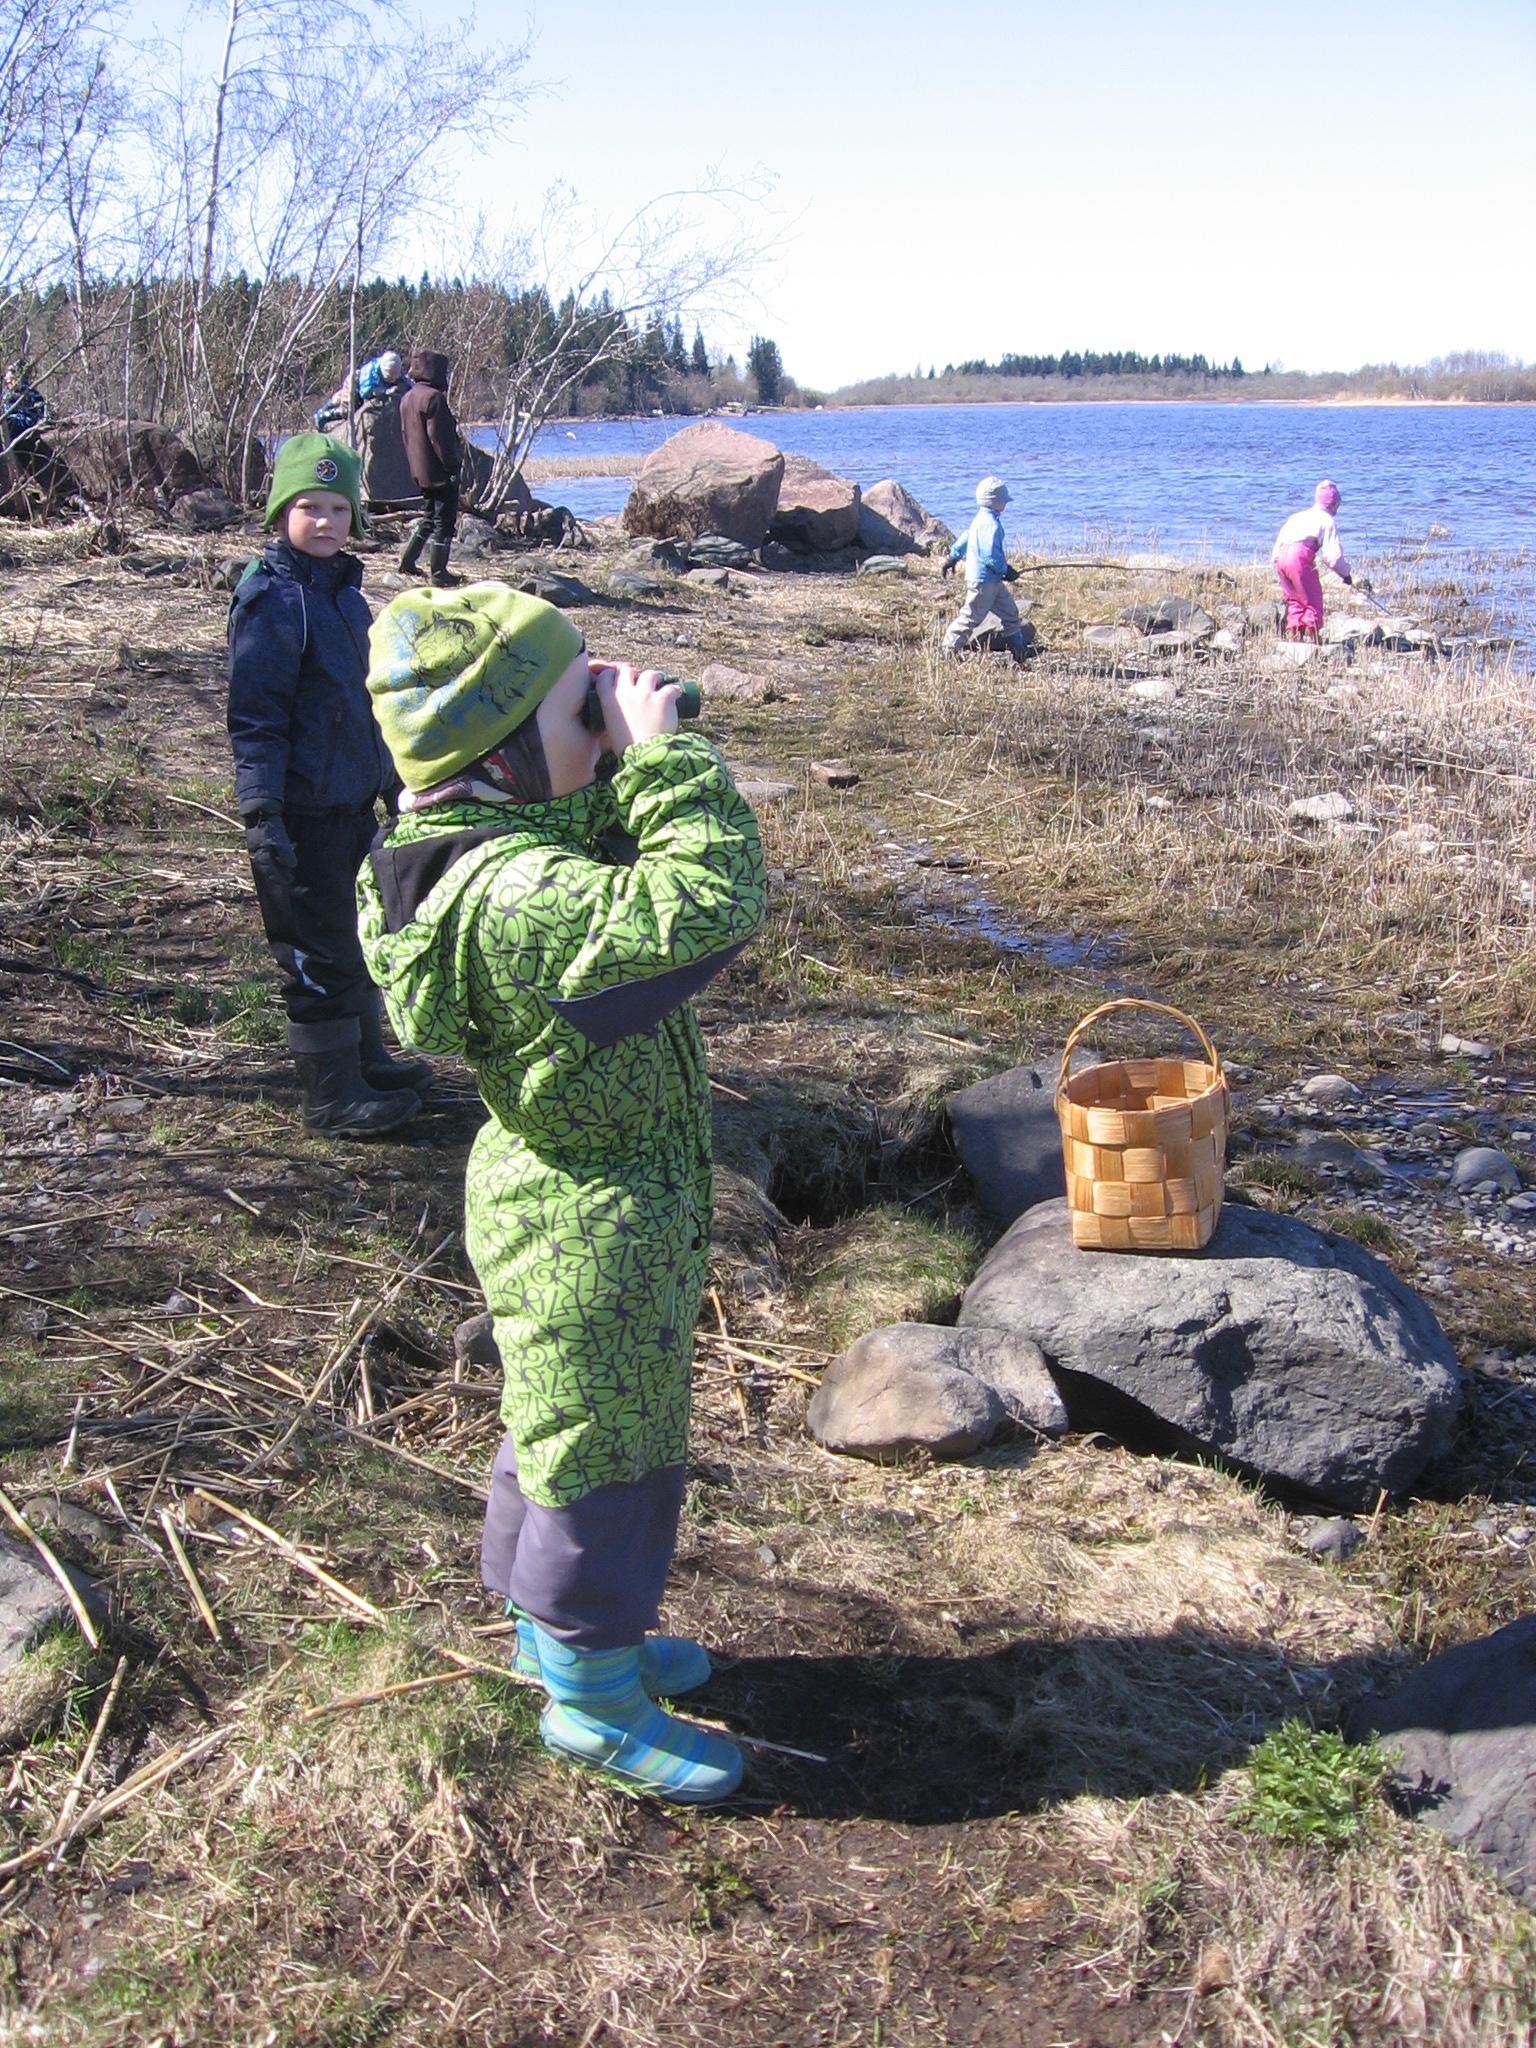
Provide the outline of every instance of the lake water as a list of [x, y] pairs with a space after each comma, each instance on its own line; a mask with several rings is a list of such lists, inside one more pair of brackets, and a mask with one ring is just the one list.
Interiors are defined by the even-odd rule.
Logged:
[[[1160, 551], [1186, 558], [1266, 559], [1282, 517], [1310, 502], [1316, 480], [1329, 475], [1345, 495], [1338, 523], [1347, 554], [1367, 562], [1391, 556], [1491, 591], [1503, 625], [1528, 635], [1536, 621], [1530, 574], [1536, 565], [1536, 407], [1309, 406], [1256, 404], [1086, 403], [910, 406], [763, 414], [732, 422], [862, 485], [893, 476], [957, 532], [974, 514], [974, 484], [989, 471], [1006, 477], [1013, 496], [1004, 521], [1010, 544], [1037, 551]], [[689, 421], [630, 419], [573, 422], [545, 428], [534, 445], [537, 456], [643, 456]], [[616, 516], [628, 492], [628, 477], [570, 477], [540, 488], [582, 517]]]

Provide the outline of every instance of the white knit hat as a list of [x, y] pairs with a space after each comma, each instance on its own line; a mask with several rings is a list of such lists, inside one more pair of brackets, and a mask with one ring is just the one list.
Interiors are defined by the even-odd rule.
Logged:
[[395, 350], [385, 350], [378, 359], [381, 373], [387, 378], [399, 375], [404, 370], [401, 355]]
[[975, 496], [978, 504], [998, 511], [1008, 503], [1010, 495], [1007, 485], [1001, 478], [994, 476], [987, 476], [977, 485]]

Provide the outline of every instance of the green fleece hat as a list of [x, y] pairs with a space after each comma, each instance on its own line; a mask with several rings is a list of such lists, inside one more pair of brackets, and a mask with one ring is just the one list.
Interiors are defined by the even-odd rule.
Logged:
[[360, 458], [345, 443], [315, 431], [292, 436], [281, 445], [275, 463], [263, 525], [269, 529], [290, 502], [307, 491], [318, 489], [345, 495], [351, 506], [353, 535], [362, 534], [364, 527], [360, 496]]
[[585, 645], [581, 633], [556, 607], [497, 582], [485, 582], [458, 589], [417, 588], [395, 598], [377, 618], [370, 632], [371, 661], [367, 681], [376, 721], [405, 786], [413, 792], [432, 788], [486, 755], [531, 717]]

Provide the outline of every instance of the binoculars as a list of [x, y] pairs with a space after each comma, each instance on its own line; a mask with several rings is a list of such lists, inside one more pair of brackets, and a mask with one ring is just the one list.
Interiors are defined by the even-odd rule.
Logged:
[[[663, 673], [660, 679], [662, 685], [676, 685], [681, 693], [677, 700], [677, 713], [680, 720], [691, 720], [700, 717], [702, 697], [699, 683]], [[581, 715], [583, 724], [589, 732], [598, 733], [604, 729], [605, 719], [599, 694], [595, 686], [588, 691]]]

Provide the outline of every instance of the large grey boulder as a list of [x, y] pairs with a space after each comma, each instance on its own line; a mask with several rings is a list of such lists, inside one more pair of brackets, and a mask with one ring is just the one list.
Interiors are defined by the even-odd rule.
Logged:
[[1067, 1428], [1067, 1413], [1038, 1347], [996, 1330], [959, 1330], [918, 1323], [900, 1323], [863, 1335], [831, 1364], [808, 1407], [807, 1428], [826, 1449], [885, 1462], [921, 1449], [938, 1458], [962, 1458], [982, 1446], [1007, 1425], [1053, 1435]]
[[771, 443], [713, 422], [704, 422], [673, 435], [647, 458], [635, 478], [621, 520], [626, 533], [689, 539], [705, 534], [721, 534], [752, 549], [761, 546], [777, 504], [785, 457]]
[[987, 1257], [962, 1302], [960, 1325], [1004, 1328], [1039, 1343], [1066, 1398], [1075, 1428], [1097, 1428], [1224, 1460], [1350, 1509], [1374, 1505], [1381, 1491], [1402, 1492], [1448, 1444], [1464, 1387], [1455, 1354], [1429, 1307], [1382, 1263], [1354, 1243], [1288, 1217], [1229, 1203], [1206, 1250], [1190, 1255], [1085, 1252], [1073, 1247], [1066, 1201], [1044, 1203], [1022, 1215]]
[[1361, 1701], [1350, 1717], [1346, 1732], [1356, 1741], [1375, 1735], [1395, 1757], [1391, 1787], [1416, 1816], [1484, 1856], [1515, 1895], [1536, 1907], [1536, 1617], [1527, 1616], [1489, 1636], [1446, 1652], [1425, 1663], [1392, 1695]]
[[1065, 1196], [1065, 1176], [1061, 1135], [1053, 1101], [1054, 1077], [1034, 1067], [1021, 1066], [976, 1083], [947, 1097], [945, 1104], [955, 1148], [986, 1210], [997, 1221], [1006, 1225], [1036, 1204]]
[[770, 538], [800, 552], [825, 554], [851, 547], [859, 537], [860, 490], [857, 484], [837, 476], [802, 455], [786, 454], [777, 503], [768, 530]]
[[865, 549], [894, 554], [952, 545], [954, 537], [949, 528], [926, 510], [896, 479], [882, 479], [863, 492], [859, 508], [858, 544]]

